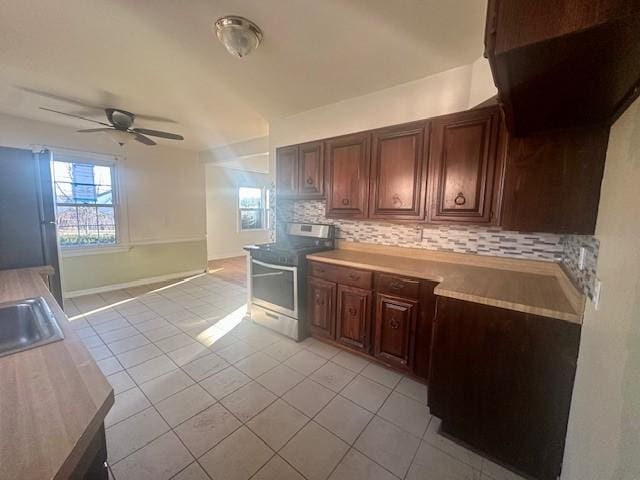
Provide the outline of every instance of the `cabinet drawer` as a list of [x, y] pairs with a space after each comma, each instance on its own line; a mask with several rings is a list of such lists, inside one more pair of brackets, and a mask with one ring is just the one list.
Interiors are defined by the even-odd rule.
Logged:
[[309, 262], [309, 275], [329, 281], [344, 285], [365, 289], [370, 289], [372, 284], [372, 272], [368, 271], [333, 265], [317, 262]]
[[419, 294], [420, 284], [419, 280], [390, 274], [380, 273], [376, 273], [375, 278], [375, 290], [381, 293], [386, 293], [403, 297], [414, 298], [418, 298]]

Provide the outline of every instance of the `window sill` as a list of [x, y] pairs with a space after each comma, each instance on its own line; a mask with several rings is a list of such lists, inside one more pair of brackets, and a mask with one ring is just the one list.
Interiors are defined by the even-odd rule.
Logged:
[[118, 245], [74, 247], [60, 247], [61, 256], [64, 258], [96, 255], [105, 254], [122, 253], [130, 251], [130, 246], [122, 244]]

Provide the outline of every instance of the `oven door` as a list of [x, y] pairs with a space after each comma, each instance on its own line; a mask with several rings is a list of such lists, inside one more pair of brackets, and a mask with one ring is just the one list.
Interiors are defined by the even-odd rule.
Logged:
[[297, 319], [298, 317], [298, 300], [297, 267], [269, 264], [251, 258], [251, 299], [252, 303]]

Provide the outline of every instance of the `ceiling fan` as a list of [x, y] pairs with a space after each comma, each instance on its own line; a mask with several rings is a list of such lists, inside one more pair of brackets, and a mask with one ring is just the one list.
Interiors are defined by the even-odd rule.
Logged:
[[104, 132], [109, 134], [113, 140], [122, 146], [132, 139], [149, 146], [156, 145], [155, 141], [147, 136], [151, 136], [174, 140], [185, 140], [182, 135], [149, 129], [133, 127], [136, 115], [130, 112], [124, 110], [113, 108], [106, 108], [104, 109], [108, 123], [88, 118], [78, 115], [55, 110], [44, 107], [38, 107], [43, 110], [75, 118], [102, 125], [103, 127], [97, 128], [78, 130], [79, 133], [91, 133]]

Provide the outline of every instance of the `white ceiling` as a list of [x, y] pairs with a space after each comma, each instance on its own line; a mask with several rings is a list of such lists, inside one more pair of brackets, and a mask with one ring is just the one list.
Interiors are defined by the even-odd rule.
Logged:
[[[421, 78], [474, 60], [481, 55], [486, 0], [182, 0], [0, 0], [0, 112], [83, 128], [91, 128], [91, 124], [40, 111], [38, 105], [102, 119], [101, 112], [18, 88], [35, 90], [95, 105], [124, 108], [132, 112], [175, 119], [179, 124], [138, 120], [137, 126], [179, 132], [187, 138], [180, 146], [196, 149], [231, 143], [267, 134], [269, 120]], [[229, 55], [211, 32], [211, 21], [225, 14], [243, 15], [257, 23], [264, 32], [263, 44], [249, 56], [240, 60]]]

